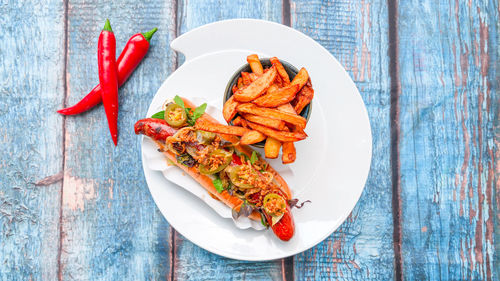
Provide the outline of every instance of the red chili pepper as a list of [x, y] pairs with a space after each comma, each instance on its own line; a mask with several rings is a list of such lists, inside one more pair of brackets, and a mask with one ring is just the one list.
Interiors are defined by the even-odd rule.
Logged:
[[102, 90], [102, 94], [101, 94], [108, 122], [109, 129], [115, 146], [117, 145], [118, 129], [117, 130], [118, 107], [118, 79], [116, 63], [116, 40], [108, 19], [107, 19], [104, 27], [99, 37], [98, 44], [98, 57], [99, 79]]
[[232, 163], [234, 163], [236, 165], [242, 165], [242, 162], [240, 156], [236, 155], [238, 154], [233, 153], [232, 157], [233, 157]]
[[[132, 36], [127, 43], [116, 62], [118, 67], [118, 83], [119, 87], [123, 85], [144, 57], [149, 49], [150, 41], [153, 35], [158, 30], [156, 28], [144, 33], [138, 33]], [[100, 85], [98, 85], [78, 103], [70, 107], [59, 110], [57, 112], [64, 115], [72, 115], [79, 114], [88, 110], [102, 102], [101, 89]]]

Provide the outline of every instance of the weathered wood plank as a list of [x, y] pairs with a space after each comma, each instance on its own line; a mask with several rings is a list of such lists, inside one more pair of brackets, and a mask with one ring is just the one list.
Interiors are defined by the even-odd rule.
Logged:
[[[179, 280], [278, 280], [283, 279], [283, 260], [257, 263], [253, 262], [243, 262], [224, 258], [210, 253], [200, 248], [176, 233], [174, 279]], [[201, 25], [220, 20], [240, 17], [259, 18], [279, 22], [281, 22], [281, 2], [271, 1], [197, 1], [179, 1], [178, 18], [178, 24], [180, 32], [183, 33]]]
[[168, 45], [175, 35], [175, 8], [172, 1], [149, 1], [145, 3], [134, 1], [76, 1], [69, 1], [68, 85], [67, 104], [73, 104], [86, 94], [98, 81], [97, 60], [96, 56], [97, 40], [105, 19], [109, 18], [117, 39], [117, 54], [121, 50], [130, 36], [137, 32], [143, 32], [155, 27], [160, 28], [152, 39], [150, 51], [143, 62], [120, 91], [119, 140], [117, 148], [112, 144], [104, 111], [102, 106], [82, 115], [67, 118], [66, 141], [66, 161], [63, 187], [61, 277], [65, 280], [158, 280], [170, 278], [170, 265], [171, 241], [170, 228], [157, 209], [149, 193], [143, 174], [141, 162], [140, 138], [133, 133], [133, 126], [136, 120], [144, 116], [152, 98], [162, 82], [175, 67], [176, 58]]
[[389, 58], [387, 54], [388, 44], [387, 38], [388, 28], [386, 1], [297, 1], [291, 1], [291, 20], [292, 26], [315, 39], [332, 53], [344, 66], [355, 82], [366, 105], [371, 122], [373, 138], [373, 154], [370, 174], [362, 196], [350, 216], [336, 232], [316, 247], [295, 257], [295, 277], [299, 280], [393, 280], [394, 261], [392, 231], [390, 147], [390, 124], [389, 120], [390, 102], [390, 91], [388, 70]]
[[59, 226], [60, 182], [35, 187], [35, 183], [50, 175], [58, 174], [62, 169], [62, 118], [55, 113], [56, 109], [62, 105], [64, 89], [64, 6], [62, 1], [5, 1], [1, 4], [0, 31], [0, 202], [0, 280], [56, 280], [57, 276]]
[[498, 62], [498, 1], [440, 1], [438, 6], [435, 1], [401, 1], [399, 11], [400, 72], [402, 92], [400, 99], [401, 142], [400, 146], [403, 213], [403, 256], [405, 277], [410, 280], [498, 280], [498, 267], [494, 267], [495, 247], [493, 222], [498, 213], [495, 201], [495, 170], [494, 153], [499, 150], [494, 141], [493, 125], [498, 111], [498, 76], [496, 66]]

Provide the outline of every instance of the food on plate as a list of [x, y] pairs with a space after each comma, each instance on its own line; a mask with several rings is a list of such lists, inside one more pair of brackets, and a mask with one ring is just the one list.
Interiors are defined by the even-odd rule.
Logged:
[[311, 102], [314, 96], [314, 91], [310, 82], [309, 80], [307, 83], [297, 95], [295, 100], [292, 101], [295, 110], [299, 115], [305, 107], [306, 106]]
[[281, 78], [283, 85], [284, 86], [288, 86], [290, 83], [290, 79], [288, 74], [283, 66], [277, 57], [273, 57], [269, 59], [271, 60], [270, 61], [275, 67], [276, 65], [277, 71], [278, 73]]
[[283, 142], [282, 147], [282, 162], [285, 164], [292, 163], [295, 161], [296, 157], [296, 150], [293, 142]]
[[250, 130], [241, 137], [240, 142], [240, 143], [244, 145], [248, 145], [252, 144], [257, 143], [266, 139], [266, 135], [263, 134], [258, 131], [252, 130]]
[[240, 102], [248, 102], [253, 100], [263, 94], [275, 80], [277, 72], [275, 67], [271, 67], [270, 70], [263, 74], [258, 78], [252, 82], [248, 85], [242, 88], [237, 90], [234, 94], [235, 99]]
[[[236, 83], [232, 87], [232, 94], [226, 101], [223, 107], [223, 116], [227, 123], [250, 130], [243, 139], [245, 144], [259, 144], [262, 142], [253, 142], [265, 136], [264, 144], [265, 158], [277, 158], [282, 147], [282, 163], [287, 164], [293, 163], [296, 159], [296, 150], [293, 142], [305, 139], [307, 135], [304, 130], [307, 124], [307, 120], [299, 114], [310, 104], [314, 96], [314, 92], [309, 74], [305, 68], [300, 69], [295, 76], [291, 77], [282, 63], [277, 57], [273, 57], [268, 60], [272, 65], [267, 68], [263, 67], [260, 59], [255, 53], [246, 58], [252, 72], [242, 72]], [[232, 129], [233, 133], [237, 131]]]
[[[260, 155], [246, 146], [235, 135], [243, 135], [243, 137], [262, 139], [258, 132], [241, 127], [237, 127], [245, 133], [237, 134], [233, 126], [218, 125], [217, 121], [204, 112], [206, 105], [196, 107], [187, 100], [176, 97], [173, 102], [167, 102], [164, 109], [181, 108], [185, 110], [186, 118], [180, 117], [174, 120], [185, 120], [182, 125], [174, 127], [165, 119], [169, 118], [166, 110], [153, 115], [153, 117], [137, 121], [135, 125], [135, 133], [149, 136], [158, 146], [160, 151], [173, 163], [195, 179], [200, 184], [215, 198], [232, 208], [234, 220], [244, 215], [254, 220], [260, 221], [265, 225], [270, 227], [278, 238], [285, 241], [290, 240], [294, 234], [294, 224], [291, 209], [296, 203], [286, 182]], [[173, 114], [177, 117], [182, 115]]]
[[302, 140], [308, 137], [304, 134], [306, 133], [298, 132], [279, 131], [251, 122], [247, 122], [251, 129], [256, 130], [270, 137], [282, 142], [293, 142]]
[[195, 124], [195, 129], [211, 132], [222, 134], [233, 135], [242, 136], [251, 130], [242, 127], [234, 126], [229, 126], [204, 120], [205, 119], [199, 119]]
[[243, 120], [248, 121], [249, 121], [263, 125], [272, 128], [279, 130], [284, 130], [285, 126], [285, 122], [281, 120], [269, 118], [267, 117], [250, 114], [244, 113], [239, 114], [241, 115], [240, 120], [243, 116]]
[[237, 106], [237, 111], [243, 113], [248, 113], [256, 115], [270, 118], [283, 121], [297, 126], [301, 128], [305, 128], [306, 126], [307, 120], [303, 117], [296, 114], [292, 114], [285, 112], [280, 111], [276, 109], [270, 108], [260, 107], [254, 104], [250, 103], [243, 103]]
[[231, 96], [226, 102], [223, 107], [223, 115], [224, 119], [228, 122], [232, 120], [235, 116], [237, 112], [236, 108], [240, 103], [235, 100], [234, 97], [235, 96]]
[[295, 97], [300, 88], [298, 84], [291, 84], [281, 88], [277, 88], [271, 91], [268, 89], [267, 93], [252, 101], [256, 105], [264, 107], [275, 107], [291, 102]]
[[266, 140], [264, 148], [265, 153], [265, 157], [272, 159], [274, 159], [278, 157], [281, 146], [281, 142], [271, 137], [268, 137]]
[[257, 74], [258, 75], [262, 75], [264, 72], [263, 68], [260, 62], [259, 57], [255, 54], [251, 55], [250, 54], [247, 58], [247, 62], [248, 62], [253, 73]]

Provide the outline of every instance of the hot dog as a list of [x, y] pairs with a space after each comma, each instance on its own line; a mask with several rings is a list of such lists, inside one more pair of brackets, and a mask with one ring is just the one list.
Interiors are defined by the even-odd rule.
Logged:
[[[294, 225], [293, 218], [288, 201], [292, 199], [291, 192], [286, 182], [269, 164], [259, 157], [255, 161], [255, 155], [248, 146], [240, 145], [238, 137], [231, 135], [220, 135], [197, 130], [193, 127], [186, 124], [180, 125], [172, 121], [173, 116], [182, 116], [173, 112], [165, 112], [165, 116], [170, 116], [164, 119], [148, 118], [137, 121], [134, 127], [136, 134], [143, 134], [154, 140], [165, 157], [175, 164], [199, 183], [214, 197], [233, 209], [233, 214], [245, 213], [251, 219], [264, 222], [269, 225], [277, 237], [285, 241], [290, 240], [294, 233]], [[205, 113], [199, 118], [212, 122], [218, 122], [213, 118]], [[183, 99], [186, 108], [195, 108], [193, 104], [187, 100]], [[176, 124], [174, 129], [171, 124]], [[171, 110], [176, 106], [170, 106]]]

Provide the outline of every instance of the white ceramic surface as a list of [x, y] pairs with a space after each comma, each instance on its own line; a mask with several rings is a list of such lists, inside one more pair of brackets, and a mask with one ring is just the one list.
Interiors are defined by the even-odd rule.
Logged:
[[[313, 109], [306, 131], [309, 136], [306, 140], [296, 143], [297, 161], [284, 168], [279, 159], [269, 161], [273, 167], [280, 171], [292, 190], [296, 199], [313, 201], [303, 208], [293, 210], [296, 227], [295, 236], [288, 242], [283, 242], [276, 238], [271, 230], [238, 229], [230, 219], [221, 217], [203, 201], [188, 191], [167, 180], [161, 172], [150, 169], [143, 152], [143, 168], [150, 191], [159, 209], [171, 225], [186, 238], [208, 251], [231, 258], [245, 260], [267, 260], [281, 258], [299, 253], [316, 245], [332, 233], [348, 216], [361, 195], [369, 170], [371, 158], [371, 132], [367, 113], [358, 91], [349, 76], [335, 58], [325, 49], [313, 40], [300, 32], [279, 24], [258, 20], [241, 19], [216, 22], [193, 30], [179, 37], [171, 43], [171, 47], [185, 55], [187, 61], [165, 81], [156, 94], [146, 116], [153, 115], [164, 100], [177, 94], [187, 98], [201, 97], [214, 107], [222, 107], [224, 89], [233, 72], [244, 63], [247, 55], [254, 52], [262, 56], [277, 56], [298, 67], [306, 67], [311, 77], [315, 93]], [[150, 142], [143, 140], [142, 149], [147, 151]]]

